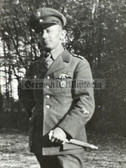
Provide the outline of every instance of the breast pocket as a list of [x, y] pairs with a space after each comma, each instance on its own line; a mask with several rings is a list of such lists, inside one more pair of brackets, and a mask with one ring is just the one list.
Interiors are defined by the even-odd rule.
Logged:
[[53, 79], [55, 84], [54, 86], [55, 86], [53, 91], [55, 92], [53, 93], [64, 94], [66, 95], [70, 93], [72, 88], [73, 75], [72, 71], [71, 73], [69, 72], [70, 73], [61, 72], [60, 73], [56, 73], [55, 72], [54, 77]]

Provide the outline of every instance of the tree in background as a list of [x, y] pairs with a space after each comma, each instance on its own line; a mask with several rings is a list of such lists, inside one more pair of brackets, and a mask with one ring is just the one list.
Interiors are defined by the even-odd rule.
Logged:
[[104, 125], [107, 123], [111, 125], [116, 125], [124, 127], [126, 120], [126, 89], [125, 85], [126, 81], [125, 76], [126, 68], [125, 64], [126, 42], [126, 35], [125, 31], [126, 25], [126, 0], [120, 2], [117, 0], [90, 0], [88, 1], [80, 0], [15, 0], [2, 0], [1, 7], [1, 28], [0, 35], [2, 39], [4, 51], [4, 55], [3, 59], [6, 60], [4, 65], [5, 69], [6, 79], [6, 93], [10, 92], [8, 96], [11, 96], [11, 86], [7, 87], [10, 85], [13, 75], [18, 81], [26, 71], [31, 61], [35, 59], [39, 56], [39, 43], [35, 34], [29, 27], [29, 17], [32, 12], [37, 8], [41, 6], [52, 7], [57, 9], [64, 13], [67, 18], [68, 22], [66, 28], [68, 32], [68, 43], [65, 45], [68, 49], [87, 58], [90, 63], [93, 73], [94, 78], [99, 80], [102, 79], [104, 80], [106, 85], [104, 89], [95, 89], [96, 105], [96, 111], [92, 122], [95, 126]]
[[0, 91], [0, 114], [2, 112], [3, 108], [3, 96]]

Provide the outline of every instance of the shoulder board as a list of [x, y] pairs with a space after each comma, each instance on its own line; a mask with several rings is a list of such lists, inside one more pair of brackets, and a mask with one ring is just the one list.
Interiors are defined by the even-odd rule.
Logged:
[[80, 55], [74, 54], [72, 53], [73, 56], [81, 59], [84, 59], [84, 57]]

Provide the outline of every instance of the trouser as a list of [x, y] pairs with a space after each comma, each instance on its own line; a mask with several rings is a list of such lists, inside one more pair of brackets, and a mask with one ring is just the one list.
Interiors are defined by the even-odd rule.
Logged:
[[73, 154], [57, 155], [45, 156], [37, 155], [36, 153], [36, 156], [41, 168], [83, 168], [83, 163], [84, 153], [78, 153], [77, 154]]

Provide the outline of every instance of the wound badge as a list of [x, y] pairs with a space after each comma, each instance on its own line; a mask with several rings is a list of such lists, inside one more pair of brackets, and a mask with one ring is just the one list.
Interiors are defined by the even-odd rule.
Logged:
[[65, 86], [67, 85], [65, 80], [62, 80], [60, 84], [61, 87], [63, 88], [67, 87]]
[[40, 19], [39, 22], [42, 23], [43, 21], [43, 19]]

